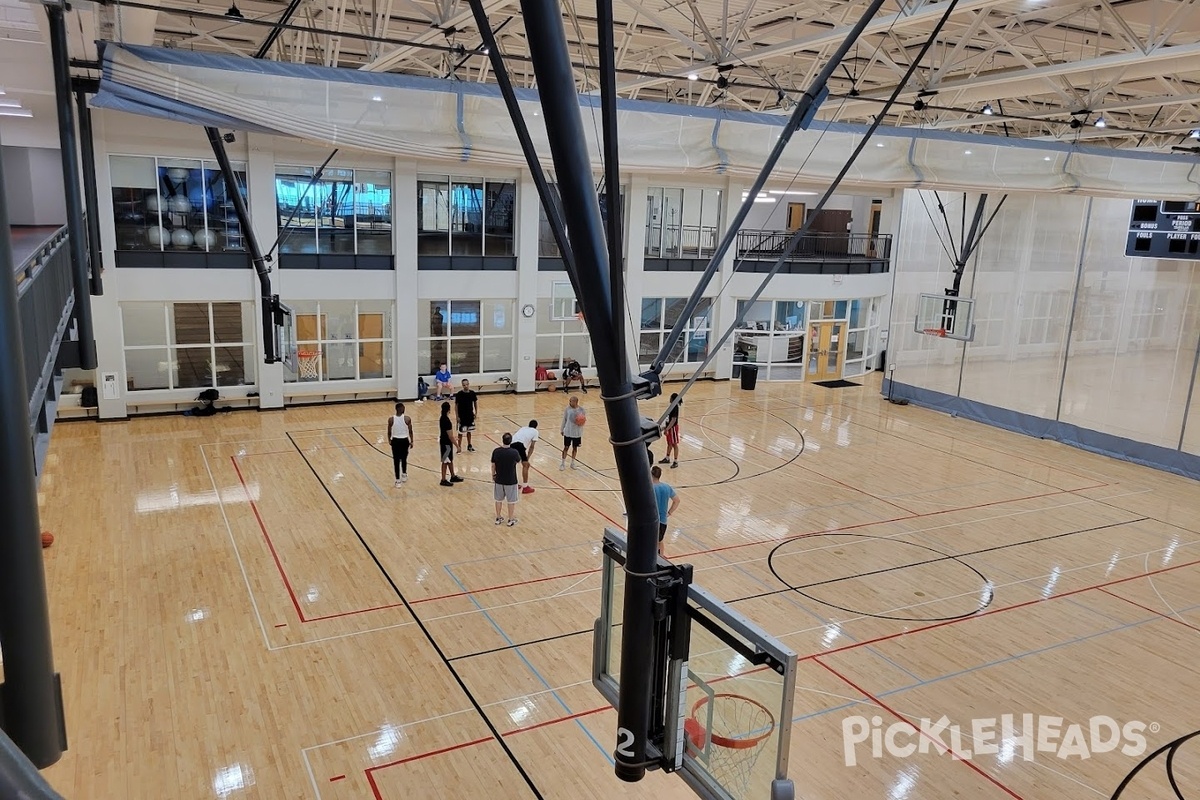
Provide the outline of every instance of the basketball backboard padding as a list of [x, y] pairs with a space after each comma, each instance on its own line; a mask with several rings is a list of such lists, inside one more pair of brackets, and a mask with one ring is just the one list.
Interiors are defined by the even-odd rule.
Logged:
[[[735, 609], [693, 582], [686, 587], [689, 647], [683, 661], [671, 660], [663, 677], [667, 690], [663, 739], [649, 748], [664, 770], [676, 772], [703, 800], [791, 800], [795, 793], [787, 774], [797, 655]], [[619, 703], [626, 541], [623, 531], [605, 530], [600, 615], [595, 624], [593, 647], [593, 684], [615, 709]], [[750, 712], [716, 720], [713, 697], [733, 698], [733, 708]], [[659, 567], [666, 571], [672, 565], [660, 558]], [[697, 746], [695, 738], [699, 732], [702, 744]]]
[[974, 337], [974, 299], [950, 295], [922, 294], [918, 296], [918, 305], [913, 331], [919, 334], [962, 341], [972, 341]]

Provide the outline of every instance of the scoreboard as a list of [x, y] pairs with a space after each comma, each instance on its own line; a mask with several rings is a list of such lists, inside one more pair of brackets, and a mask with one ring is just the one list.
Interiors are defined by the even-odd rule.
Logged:
[[1126, 249], [1126, 256], [1166, 259], [1200, 260], [1200, 201], [1163, 201], [1138, 199], [1133, 202]]

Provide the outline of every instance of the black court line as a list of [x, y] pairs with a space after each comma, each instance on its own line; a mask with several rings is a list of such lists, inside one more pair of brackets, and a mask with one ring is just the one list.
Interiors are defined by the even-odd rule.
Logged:
[[449, 658], [450, 662], [508, 651], [520, 648], [554, 641], [576, 636], [587, 633], [591, 633], [593, 629], [567, 632], [537, 639], [515, 643], [508, 645], [465, 654]]
[[286, 434], [316, 479], [376, 565], [440, 659], [456, 681], [476, 712], [538, 800], [545, 800], [534, 782], [510, 748], [502, 735], [485, 713], [482, 707], [418, 614], [354, 523], [291, 435]]
[[[805, 539], [828, 536], [855, 536], [855, 534], [832, 533], [826, 534], [819, 533], [781, 543], [774, 548], [768, 556], [768, 564], [772, 573], [786, 588], [744, 597], [742, 600], [758, 599], [791, 591], [795, 591], [815, 602], [849, 613], [900, 621], [933, 622], [944, 620], [925, 618], [904, 618], [869, 614], [856, 610], [841, 607], [834, 603], [806, 594], [804, 590], [830, 585], [849, 580], [856, 580], [926, 565], [949, 561], [964, 563], [960, 559], [1032, 544], [1038, 544], [1072, 536], [1120, 527], [1149, 520], [1148, 516], [1087, 528], [960, 553], [943, 554], [936, 558], [878, 569], [852, 575], [821, 580], [797, 586], [791, 584], [780, 576], [774, 565], [775, 554], [783, 547]], [[972, 616], [988, 606], [993, 598], [989, 596], [986, 602], [979, 609], [964, 616]], [[930, 550], [935, 550], [924, 545], [917, 545]], [[983, 575], [971, 567], [974, 572]]]

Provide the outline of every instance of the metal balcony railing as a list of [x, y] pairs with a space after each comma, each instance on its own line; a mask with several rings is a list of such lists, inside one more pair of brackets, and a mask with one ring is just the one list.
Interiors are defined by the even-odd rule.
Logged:
[[[787, 261], [804, 261], [828, 259], [856, 259], [886, 261], [890, 259], [891, 239], [890, 234], [812, 233], [804, 236], [797, 247], [788, 257]], [[777, 260], [784, 250], [793, 232], [775, 230], [740, 230], [736, 242], [738, 260]]]
[[34, 434], [52, 381], [60, 343], [69, 323], [74, 302], [68, 229], [64, 226], [56, 231], [15, 269], [26, 383], [30, 393], [30, 419]]

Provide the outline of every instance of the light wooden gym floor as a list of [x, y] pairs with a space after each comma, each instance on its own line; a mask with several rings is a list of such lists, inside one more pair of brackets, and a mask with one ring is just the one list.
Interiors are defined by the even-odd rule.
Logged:
[[[591, 628], [597, 614], [601, 530], [623, 520], [597, 391], [581, 398], [591, 420], [581, 453], [587, 468], [560, 473], [555, 446], [564, 395], [483, 395], [476, 453], [458, 458], [467, 483], [441, 489], [435, 475], [437, 404], [409, 405], [418, 433], [408, 485], [396, 490], [382, 439], [389, 403], [57, 425], [41, 490], [42, 525], [58, 537], [46, 555], [57, 663], [65, 691], [70, 750], [46, 775], [67, 798], [357, 798], [684, 798], [692, 796], [677, 777], [653, 774], [639, 785], [622, 785], [611, 775], [616, 717], [590, 685]], [[1194, 696], [1200, 653], [1200, 491], [1193, 481], [881, 399], [875, 375], [857, 389], [762, 383], [752, 394], [730, 383], [699, 383], [683, 404], [683, 463], [665, 474], [683, 498], [667, 539], [668, 555], [695, 564], [697, 579], [800, 653], [790, 771], [804, 799], [1108, 798], [1142, 758], [1114, 752], [1064, 760], [1040, 752], [1029, 762], [1011, 746], [966, 760], [931, 753], [875, 759], [861, 749], [855, 767], [845, 766], [841, 727], [849, 716], [956, 721], [1032, 713], [1084, 724], [1094, 715], [1147, 723], [1147, 753], [1200, 727], [1200, 697]], [[535, 416], [545, 436], [533, 457], [536, 493], [520, 498], [518, 527], [494, 527], [488, 460], [493, 441]], [[1174, 798], [1161, 758], [1137, 776], [1125, 798]], [[1200, 754], [1181, 748], [1173, 766], [1183, 790], [1200, 782]]]

